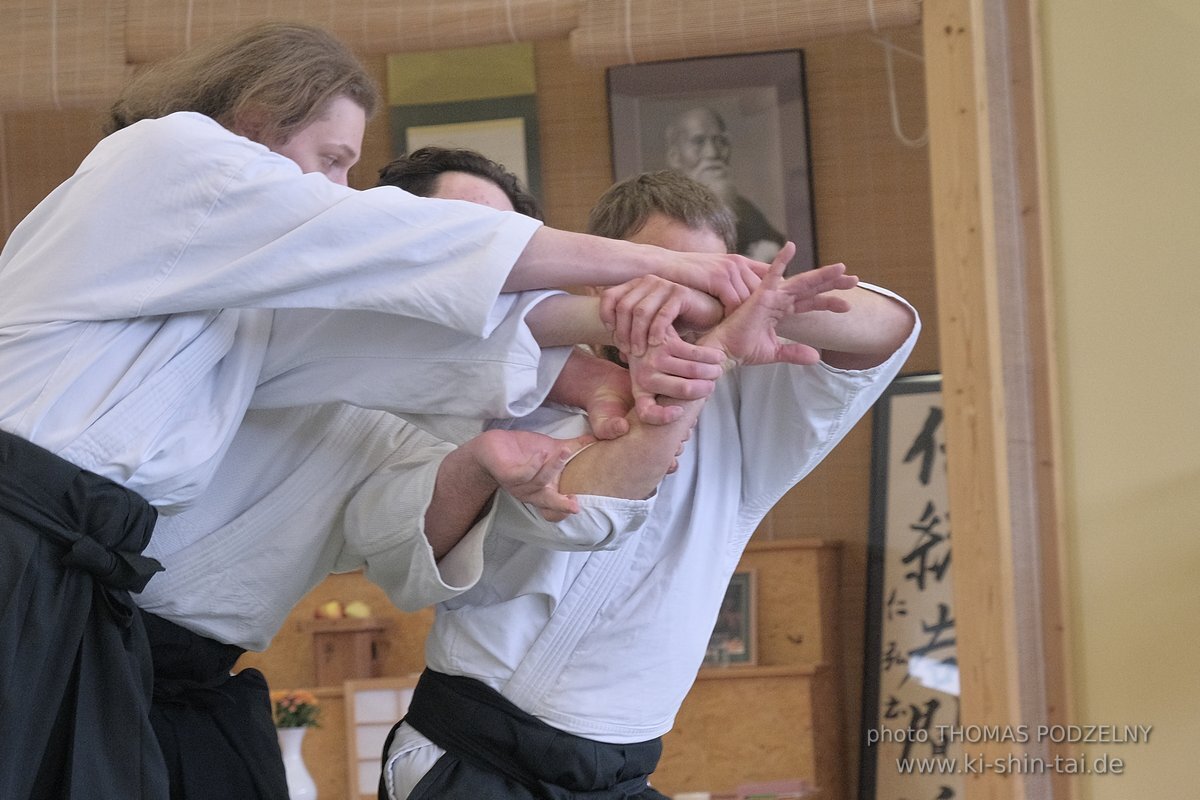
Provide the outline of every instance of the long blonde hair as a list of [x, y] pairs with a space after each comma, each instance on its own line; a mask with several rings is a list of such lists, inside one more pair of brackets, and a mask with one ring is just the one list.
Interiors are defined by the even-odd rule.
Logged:
[[324, 114], [332, 100], [344, 95], [362, 107], [369, 119], [379, 103], [379, 90], [356, 56], [346, 45], [323, 29], [298, 23], [269, 22], [255, 26], [228, 37], [211, 40], [178, 56], [149, 67], [130, 82], [112, 106], [106, 132], [112, 132], [143, 119], [158, 118], [177, 111], [194, 111], [210, 117], [228, 128], [263, 143], [283, 142]]

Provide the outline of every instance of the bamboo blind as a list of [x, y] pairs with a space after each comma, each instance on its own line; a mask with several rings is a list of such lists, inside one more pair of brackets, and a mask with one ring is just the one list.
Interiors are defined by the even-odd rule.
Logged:
[[264, 4], [239, 0], [0, 0], [0, 112], [37, 109], [104, 108], [136, 66], [176, 55], [201, 40], [269, 19], [301, 21], [326, 27], [361, 54], [385, 54], [513, 42], [570, 39], [573, 58], [588, 67], [797, 47], [818, 39], [857, 32], [915, 25], [920, 21], [920, 0], [557, 0], [274, 0]]
[[576, 25], [583, 0], [324, 0], [275, 0], [269, 3], [249, 3], [238, 0], [129, 0], [127, 41], [129, 60], [135, 63], [152, 62], [175, 54], [212, 35], [223, 34], [269, 19], [301, 21], [328, 29], [360, 53], [385, 54], [566, 37]]
[[792, 48], [815, 40], [870, 30], [916, 25], [920, 22], [920, 0], [744, 0], [735, 3], [728, 0], [590, 0], [585, 6], [577, 28], [570, 33], [572, 53], [580, 64], [599, 67], [641, 62]]
[[124, 44], [125, 2], [116, 0], [0, 0], [0, 103], [0, 112], [14, 110], [80, 108], [107, 104], [129, 76]]

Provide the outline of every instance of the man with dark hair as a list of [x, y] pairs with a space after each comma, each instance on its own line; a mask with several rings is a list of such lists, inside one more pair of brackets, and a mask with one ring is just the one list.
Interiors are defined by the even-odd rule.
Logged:
[[[788, 243], [752, 296], [713, 329], [688, 332], [701, 345], [717, 347], [727, 356], [727, 371], [710, 398], [681, 402], [682, 416], [671, 425], [648, 428], [632, 420], [630, 434], [583, 448], [565, 467], [559, 488], [576, 494], [582, 513], [553, 526], [501, 509], [485, 544], [483, 576], [472, 589], [437, 606], [437, 617], [426, 645], [426, 666], [409, 709], [386, 746], [380, 798], [531, 798], [582, 793], [597, 800], [663, 797], [647, 785], [673, 718], [695, 678], [727, 584], [743, 547], [767, 511], [826, 455], [870, 407], [910, 353], [920, 326], [910, 306], [883, 290], [860, 288], [839, 264], [782, 278], [795, 246]], [[732, 225], [728, 211], [705, 187], [676, 173], [665, 172], [622, 181], [602, 197], [591, 217], [597, 232], [665, 247], [724, 252]], [[526, 418], [492, 423], [563, 436], [583, 424], [571, 410], [545, 406]], [[627, 346], [632, 370], [662, 345]], [[647, 296], [656, 292], [656, 280], [645, 278]], [[779, 339], [775, 330], [797, 336], [796, 342]]]
[[431, 146], [422, 148], [394, 160], [380, 169], [378, 183], [402, 188], [413, 194], [426, 197], [449, 197], [481, 203], [477, 185], [467, 189], [446, 185], [464, 176], [473, 176], [483, 180], [486, 185], [499, 190], [507, 197], [511, 210], [539, 220], [543, 219], [540, 203], [521, 185], [519, 178], [496, 162], [475, 151], [459, 148], [454, 149]]

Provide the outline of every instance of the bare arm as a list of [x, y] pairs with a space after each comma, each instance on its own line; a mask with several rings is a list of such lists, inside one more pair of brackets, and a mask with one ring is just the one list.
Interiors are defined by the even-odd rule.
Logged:
[[[674, 411], [671, 420], [663, 424], [647, 424], [633, 410], [627, 415], [628, 433], [616, 439], [598, 442], [579, 453], [564, 469], [560, 485], [562, 491], [631, 499], [642, 499], [651, 495], [671, 467], [705, 403], [706, 396], [700, 399], [666, 401]], [[649, 350], [644, 356], [631, 359], [631, 371], [643, 369], [642, 362], [662, 357], [675, 358], [665, 353], [666, 345]], [[700, 351], [701, 347], [680, 343]], [[645, 369], [655, 369], [650, 364]]]
[[578, 511], [578, 504], [574, 497], [559, 493], [559, 480], [564, 466], [572, 454], [592, 441], [591, 437], [561, 440], [526, 431], [492, 430], [475, 437], [446, 455], [439, 467], [432, 497], [425, 515], [425, 533], [436, 559], [440, 559], [454, 547], [488, 508], [496, 489], [503, 489], [519, 500], [537, 506], [546, 519], [556, 521]]
[[[505, 292], [584, 285], [614, 286], [650, 273], [718, 298], [726, 309], [732, 309], [748, 296], [767, 267], [739, 255], [685, 253], [647, 245], [542, 227], [535, 232], [515, 264], [504, 287]], [[604, 319], [605, 323], [612, 325], [613, 319]]]
[[603, 324], [600, 315], [600, 300], [597, 296], [569, 294], [551, 296], [542, 300], [526, 314], [526, 323], [541, 347], [550, 347], [580, 344], [611, 343], [612, 336], [608, 327]]
[[780, 336], [815, 347], [821, 351], [822, 360], [831, 366], [844, 369], [866, 369], [883, 363], [901, 346], [911, 332], [915, 321], [911, 311], [894, 298], [857, 286], [849, 289], [837, 290], [834, 294], [842, 300], [848, 308], [844, 313], [831, 313], [827, 311], [809, 311], [792, 314], [780, 320], [777, 330]]
[[613, 363], [577, 348], [572, 352], [546, 399], [557, 403], [585, 410], [593, 433], [600, 439], [612, 439], [629, 432], [626, 417], [633, 405], [628, 371]]

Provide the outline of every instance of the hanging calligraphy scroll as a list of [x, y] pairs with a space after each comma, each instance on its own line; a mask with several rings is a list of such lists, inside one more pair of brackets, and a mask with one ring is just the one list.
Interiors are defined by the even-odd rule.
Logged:
[[874, 414], [871, 518], [868, 549], [867, 612], [860, 796], [863, 800], [948, 800], [962, 797], [962, 741], [959, 725], [959, 690], [951, 560], [951, 521], [947, 502], [946, 463], [940, 374], [897, 378], [877, 403]]

